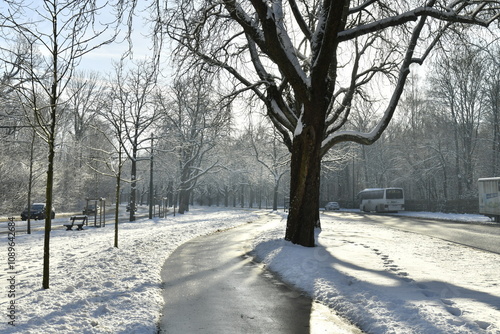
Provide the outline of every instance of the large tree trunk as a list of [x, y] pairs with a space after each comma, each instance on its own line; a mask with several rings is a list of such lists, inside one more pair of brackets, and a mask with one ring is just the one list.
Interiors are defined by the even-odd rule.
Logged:
[[321, 113], [316, 113], [314, 118], [309, 120], [304, 120], [306, 125], [301, 134], [295, 137], [292, 148], [291, 167], [290, 202], [290, 206], [285, 237], [285, 239], [297, 244], [307, 247], [315, 247], [315, 242], [314, 233], [315, 227], [319, 227], [319, 195], [320, 185], [321, 155], [320, 153], [323, 127], [321, 117]]
[[278, 198], [279, 182], [275, 182], [274, 188], [273, 191], [273, 211], [277, 211], [278, 207]]
[[188, 211], [189, 211], [189, 202], [191, 190], [186, 190], [182, 189], [184, 190], [180, 190], [179, 195], [179, 211], [178, 209], [179, 214], [183, 214]]

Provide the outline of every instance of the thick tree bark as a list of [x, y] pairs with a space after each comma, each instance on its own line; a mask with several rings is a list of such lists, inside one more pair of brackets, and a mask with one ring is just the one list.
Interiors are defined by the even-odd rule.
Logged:
[[[181, 179], [179, 195], [179, 214], [183, 214], [189, 210], [189, 203], [192, 188], [193, 184], [189, 180], [191, 176], [190, 172], [192, 164], [191, 163], [185, 164], [180, 163], [182, 167], [181, 175]], [[187, 153], [187, 157], [191, 158], [191, 152]]]
[[189, 205], [190, 191], [188, 190], [180, 190], [179, 195], [179, 211], [178, 209], [179, 214], [183, 214], [187, 211], [189, 211]]
[[290, 199], [290, 206], [287, 223], [285, 239], [293, 243], [308, 247], [315, 247], [315, 227], [320, 227], [319, 213], [320, 176], [321, 168], [321, 146], [323, 137], [324, 125], [324, 116], [326, 111], [326, 107], [321, 98], [315, 103], [311, 103], [303, 108], [310, 108], [312, 112], [304, 111], [304, 119], [302, 119], [304, 126], [303, 131], [299, 134], [295, 136], [292, 147], [291, 164]]
[[315, 247], [314, 229], [319, 223], [319, 199], [321, 159], [317, 137], [312, 126], [304, 130], [301, 135], [295, 138], [293, 146], [291, 165], [290, 205], [285, 238], [293, 243], [308, 247]]
[[278, 207], [278, 194], [279, 184], [277, 181], [274, 186], [273, 195], [273, 211], [277, 211]]

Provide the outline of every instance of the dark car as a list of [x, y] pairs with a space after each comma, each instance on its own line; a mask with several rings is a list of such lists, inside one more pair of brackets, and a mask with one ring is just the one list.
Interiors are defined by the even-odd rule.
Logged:
[[83, 214], [84, 215], [88, 215], [95, 214], [98, 209], [99, 211], [99, 206], [95, 204], [88, 204], [88, 206], [82, 210]]
[[[46, 207], [45, 203], [33, 203], [30, 210], [29, 211], [27, 207], [21, 214], [21, 219], [24, 221], [28, 219], [28, 215], [30, 215], [30, 219], [40, 220], [45, 219], [46, 215]], [[53, 208], [51, 211], [51, 219], [55, 219], [55, 212]]]

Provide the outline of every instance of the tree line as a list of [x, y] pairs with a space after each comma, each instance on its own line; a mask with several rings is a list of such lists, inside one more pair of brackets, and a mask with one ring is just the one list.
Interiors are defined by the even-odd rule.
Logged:
[[[464, 200], [477, 204], [477, 178], [500, 176], [499, 147], [500, 80], [498, 62], [499, 49], [497, 44], [480, 45], [462, 37], [455, 44], [449, 44], [446, 50], [437, 53], [424, 72], [412, 74], [392, 123], [378, 142], [370, 146], [343, 146], [345, 159], [338, 162], [325, 160], [324, 164], [330, 167], [322, 169], [325, 182], [323, 192], [328, 191], [328, 198], [340, 200], [348, 205], [355, 205], [354, 195], [363, 188], [396, 186], [404, 188], [407, 200], [426, 201], [429, 210], [439, 208], [431, 203], [439, 202], [443, 208], [446, 202]], [[475, 204], [467, 204], [472, 214]], [[448, 210], [461, 210], [457, 207]]]
[[[199, 202], [208, 205], [258, 207], [282, 206], [288, 196], [283, 186], [288, 184], [289, 154], [277, 133], [262, 118], [259, 125], [235, 129], [229, 105], [219, 106], [221, 97], [207, 96], [214, 92], [214, 83], [200, 77], [178, 80], [173, 86], [150, 94], [150, 107], [143, 115], [148, 123], [141, 124], [140, 117], [114, 112], [108, 108], [122, 108], [124, 112], [134, 110], [124, 98], [140, 94], [133, 87], [148, 87], [147, 83], [141, 82], [137, 75], [146, 72], [147, 63], [138, 63], [135, 68], [126, 70], [118, 63], [113, 80], [105, 80], [97, 73], [78, 73], [68, 88], [71, 99], [66, 102], [59, 128], [55, 207], [61, 210], [80, 210], [88, 198], [104, 197], [115, 200], [115, 182], [111, 175], [117, 160], [126, 167], [123, 171], [122, 202], [131, 202], [132, 174], [137, 173], [135, 203], [149, 204], [149, 163], [137, 161], [149, 158], [149, 133], [154, 133], [155, 166], [154, 171], [156, 204], [163, 201], [173, 206], [175, 196], [181, 212], [187, 210], [190, 203]], [[476, 200], [476, 182], [479, 177], [498, 176], [500, 167], [499, 112], [500, 76], [495, 46], [476, 46], [469, 42], [453, 46], [452, 51], [438, 54], [425, 73], [412, 75], [395, 117], [388, 130], [377, 143], [370, 146], [347, 144], [328, 155], [323, 161], [321, 197], [320, 206], [329, 201], [340, 201], [346, 206], [356, 207], [356, 194], [364, 188], [397, 186], [405, 189], [406, 197], [411, 200], [446, 201], [461, 199]], [[10, 106], [21, 105], [17, 95], [12, 92], [4, 96], [4, 109], [3, 147], [3, 212], [16, 212], [27, 205], [26, 197], [29, 181], [33, 182], [33, 199], [39, 201], [43, 198], [45, 152], [43, 144], [20, 110]], [[126, 159], [116, 160], [120, 140], [131, 149]], [[129, 133], [140, 128], [146, 135]], [[361, 132], [368, 125], [356, 124]]]
[[[142, 62], [126, 70], [120, 64], [110, 81], [97, 73], [77, 73], [70, 88], [71, 100], [65, 101], [57, 131], [57, 143], [55, 165], [54, 206], [58, 212], [81, 211], [88, 198], [106, 198], [109, 204], [121, 197], [121, 203], [149, 204], [150, 158], [153, 153], [154, 204], [171, 206], [175, 205], [180, 212], [188, 211], [191, 203], [198, 202], [210, 205], [230, 206], [277, 207], [279, 199], [281, 207], [284, 191], [279, 182], [288, 170], [289, 154], [281, 143], [279, 138], [267, 124], [261, 124], [251, 129], [235, 128], [229, 105], [221, 105], [212, 84], [206, 77], [194, 77], [177, 81], [170, 87], [147, 81], [147, 63]], [[2, 150], [3, 158], [0, 165], [3, 171], [2, 211], [6, 213], [19, 213], [27, 204], [28, 181], [32, 180], [32, 202], [44, 202], [46, 155], [46, 145], [26, 122], [25, 115], [18, 110], [4, 107], [4, 115], [9, 115], [9, 126], [2, 130]], [[116, 191], [117, 176], [121, 186], [117, 197]], [[12, 104], [18, 104], [14, 95], [9, 97]]]

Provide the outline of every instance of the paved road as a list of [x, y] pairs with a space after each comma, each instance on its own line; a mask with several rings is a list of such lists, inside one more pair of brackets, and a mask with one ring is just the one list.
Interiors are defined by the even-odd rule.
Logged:
[[248, 254], [250, 240], [260, 229], [265, 228], [264, 222], [260, 220], [241, 227], [197, 238], [181, 246], [168, 258], [162, 271], [165, 304], [162, 317], [160, 333], [178, 334], [193, 333], [213, 334], [236, 333], [361, 333], [357, 329], [336, 316], [330, 309], [302, 295], [283, 284], [260, 266], [254, 263]]
[[425, 235], [442, 239], [483, 250], [495, 253], [500, 254], [500, 224], [481, 224], [445, 221], [390, 215], [355, 213], [341, 213], [345, 219], [351, 217], [357, 221], [361, 220], [359, 215], [363, 215], [363, 221], [368, 223], [381, 224], [394, 228], [406, 231], [419, 233]]

